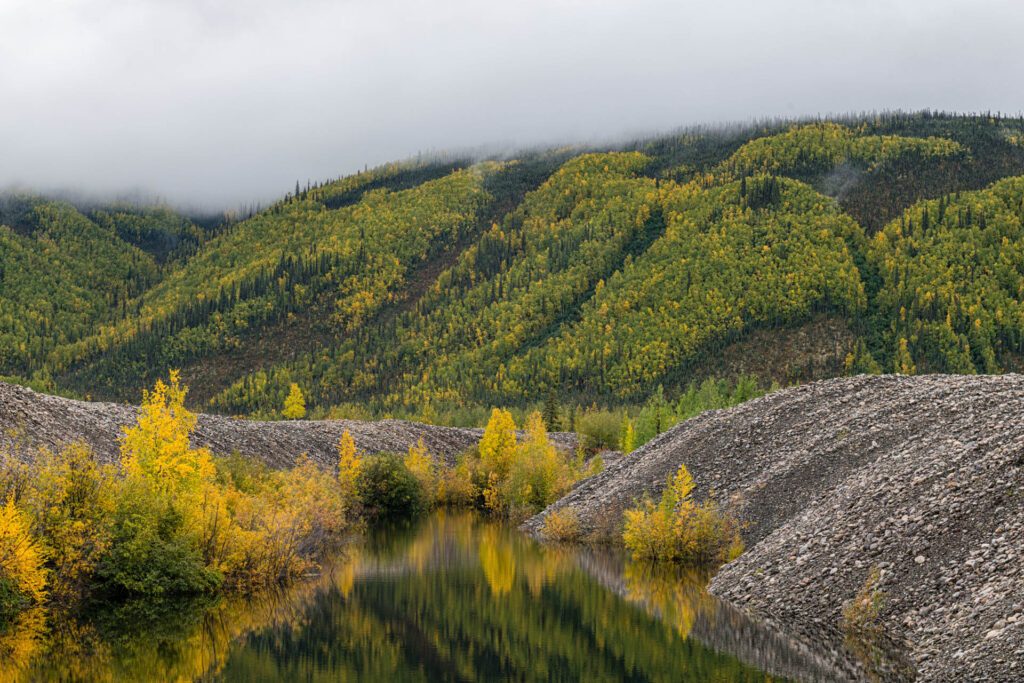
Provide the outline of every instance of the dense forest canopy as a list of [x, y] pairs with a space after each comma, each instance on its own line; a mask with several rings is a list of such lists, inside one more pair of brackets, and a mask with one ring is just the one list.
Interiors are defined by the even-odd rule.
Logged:
[[[507, 160], [439, 159], [391, 164], [337, 180], [297, 187], [281, 201], [243, 220], [212, 224], [190, 219], [166, 207], [80, 206], [41, 197], [13, 196], [0, 200], [0, 375], [52, 390], [119, 400], [137, 400], [142, 389], [177, 366], [204, 409], [235, 414], [278, 414], [295, 383], [313, 410], [359, 404], [377, 413], [430, 415], [431, 406], [527, 405], [555, 395], [559, 400], [610, 405], [645, 401], [661, 387], [671, 394], [709, 376], [755, 375], [784, 383], [859, 371], [999, 373], [1024, 367], [1024, 119], [989, 116], [953, 116], [926, 112], [697, 130], [598, 149], [566, 148], [529, 152]], [[765, 339], [795, 359], [782, 369], [767, 360]]]

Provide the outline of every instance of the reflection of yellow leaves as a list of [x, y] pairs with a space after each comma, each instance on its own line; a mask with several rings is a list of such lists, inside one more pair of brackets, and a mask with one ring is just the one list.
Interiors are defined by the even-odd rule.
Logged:
[[[50, 613], [48, 617], [47, 648], [46, 660], [50, 662], [59, 661], [58, 666], [66, 667], [59, 674], [62, 678], [70, 680], [112, 681], [117, 679], [110, 651], [110, 645], [98, 636], [94, 628], [68, 615]], [[50, 672], [49, 677], [54, 678], [58, 674]], [[41, 673], [37, 677], [45, 677]]]
[[511, 593], [517, 572], [523, 576], [531, 593], [536, 596], [544, 586], [575, 566], [575, 549], [564, 546], [540, 546], [506, 528], [482, 521], [477, 515], [463, 511], [453, 511], [442, 508], [438, 510], [413, 538], [403, 543], [399, 553], [367, 558], [362, 565], [362, 569], [372, 571], [397, 564], [407, 571], [420, 574], [454, 563], [461, 566], [472, 557], [476, 557], [492, 593], [498, 596]]
[[19, 680], [35, 656], [40, 653], [45, 642], [45, 614], [41, 608], [34, 608], [20, 613], [0, 636], [0, 683], [6, 683]]
[[627, 599], [640, 604], [676, 629], [683, 638], [687, 636], [698, 614], [712, 612], [715, 602], [706, 591], [708, 576], [704, 572], [648, 562], [633, 561], [627, 564], [624, 573], [627, 590]]
[[546, 585], [553, 582], [558, 576], [575, 567], [576, 549], [564, 546], [555, 545], [538, 548], [534, 546], [527, 546], [521, 554], [520, 561], [531, 594], [535, 597], [539, 596], [541, 589]]
[[[237, 642], [250, 633], [281, 625], [297, 630], [306, 626], [309, 607], [320, 599], [337, 575], [296, 584], [288, 591], [269, 591], [241, 598], [224, 600], [196, 615], [185, 609], [167, 615], [184, 630], [177, 638], [152, 637], [150, 629], [143, 627], [129, 637], [116, 640], [116, 653], [93, 628], [70, 617], [51, 615], [48, 630], [43, 611], [39, 609], [22, 612], [10, 629], [0, 636], [0, 683], [22, 680], [31, 666], [34, 678], [100, 681], [186, 681], [210, 677], [222, 668]], [[161, 633], [161, 627], [158, 623], [152, 632]]]
[[496, 528], [489, 526], [483, 532], [480, 544], [479, 555], [482, 569], [493, 594], [499, 596], [510, 592], [513, 584], [515, 572], [515, 559], [511, 543], [507, 539], [502, 537]]
[[347, 598], [351, 595], [355, 582], [357, 560], [353, 560], [345, 563], [339, 570], [337, 576], [336, 585], [343, 596]]

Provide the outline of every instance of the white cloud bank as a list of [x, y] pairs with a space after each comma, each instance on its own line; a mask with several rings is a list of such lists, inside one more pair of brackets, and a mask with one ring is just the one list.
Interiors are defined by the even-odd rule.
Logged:
[[137, 188], [178, 203], [221, 208], [280, 195], [300, 179], [330, 177], [425, 150], [572, 141], [670, 129], [693, 123], [892, 108], [1019, 112], [1024, 109], [1024, 2], [985, 0], [725, 0], [701, 2], [651, 0], [593, 1], [374, 0], [0, 0], [0, 187], [69, 188], [106, 195]]

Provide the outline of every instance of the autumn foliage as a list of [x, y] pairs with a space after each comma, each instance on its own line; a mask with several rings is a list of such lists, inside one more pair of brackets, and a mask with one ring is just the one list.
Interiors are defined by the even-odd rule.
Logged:
[[579, 540], [581, 536], [581, 529], [578, 515], [572, 507], [564, 507], [547, 513], [542, 530], [544, 538], [549, 541], [560, 542], [571, 542]]
[[0, 618], [11, 616], [20, 608], [41, 602], [46, 596], [45, 590], [46, 576], [43, 566], [44, 551], [30, 533], [30, 519], [15, 506], [11, 498], [0, 509]]
[[654, 559], [701, 565], [717, 565], [732, 559], [742, 551], [738, 520], [727, 510], [722, 510], [711, 500], [698, 504], [691, 497], [695, 483], [684, 465], [669, 481], [660, 501], [656, 503], [647, 498], [637, 507], [626, 511], [623, 534], [624, 545], [633, 553], [634, 559]]
[[509, 411], [494, 409], [476, 452], [466, 459], [463, 464], [484, 508], [492, 513], [517, 519], [536, 513], [562, 496], [573, 484], [585, 474], [582, 463], [559, 452], [548, 439], [540, 411], [528, 415], [524, 437], [518, 440], [514, 421]]
[[559, 497], [585, 472], [581, 462], [558, 452], [548, 439], [539, 412], [528, 417], [525, 437], [518, 438], [509, 412], [496, 410], [476, 452], [464, 455], [455, 467], [444, 466], [420, 441], [405, 454], [368, 455], [359, 451], [347, 430], [339, 441], [337, 466], [325, 468], [303, 458], [290, 469], [277, 471], [241, 454], [219, 459], [189, 440], [197, 418], [184, 406], [186, 391], [173, 371], [167, 382], [160, 381], [145, 395], [136, 424], [124, 429], [117, 463], [98, 464], [86, 446], [78, 444], [54, 452], [44, 449], [32, 454], [0, 453], [0, 594], [0, 613], [11, 616], [24, 608], [46, 602], [72, 606], [88, 595], [149, 597], [252, 590], [289, 581], [318, 568], [317, 564], [361, 518], [379, 520], [411, 515], [430, 505], [478, 505], [494, 515], [516, 517], [535, 512]]
[[[850, 329], [852, 337], [823, 368], [779, 367], [748, 357], [737, 365], [769, 383], [865, 372], [1003, 372], [1018, 369], [1024, 345], [1020, 268], [1024, 156], [1024, 118], [944, 115], [922, 112], [774, 123], [636, 141], [614, 151], [566, 148], [499, 162], [453, 158], [440, 162], [392, 164], [297, 192], [244, 220], [201, 227], [165, 208], [97, 207], [94, 211], [35, 196], [0, 199], [0, 375], [40, 388], [126, 401], [167, 367], [204, 368], [191, 379], [214, 411], [276, 418], [301, 416], [300, 393], [310, 416], [359, 410], [374, 416], [435, 418], [500, 405], [521, 409], [549, 398], [614, 408], [644, 403], [661, 384], [673, 398], [726, 359], [745, 354], [742, 341], [783, 330], [797, 333], [824, 317]], [[234, 354], [258, 352], [264, 360], [246, 374], [222, 372]], [[812, 346], [828, 343], [811, 325]]]
[[[0, 612], [9, 616], [20, 609], [45, 601], [68, 606], [91, 594], [151, 596], [249, 590], [290, 580], [317, 567], [317, 561], [354, 521], [355, 485], [336, 472], [302, 461], [289, 470], [273, 471], [241, 455], [220, 460], [189, 442], [196, 417], [183, 406], [186, 392], [173, 371], [167, 384], [161, 381], [145, 397], [136, 424], [123, 432], [120, 461], [112, 465], [98, 464], [84, 445], [74, 445], [55, 452], [44, 449], [26, 459], [0, 453], [0, 491], [5, 501], [0, 510]], [[357, 456], [346, 433], [339, 460], [349, 474], [358, 475]]]

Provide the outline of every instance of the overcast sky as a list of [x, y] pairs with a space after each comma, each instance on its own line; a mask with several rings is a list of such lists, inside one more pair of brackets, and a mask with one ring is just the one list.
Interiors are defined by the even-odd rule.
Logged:
[[278, 197], [300, 180], [332, 177], [422, 151], [592, 140], [708, 122], [894, 108], [1018, 112], [1024, 111], [1024, 3], [1019, 0], [627, 0], [419, 0], [0, 0], [0, 188], [16, 185], [43, 190], [66, 188], [109, 195], [136, 189], [178, 204], [222, 208]]

